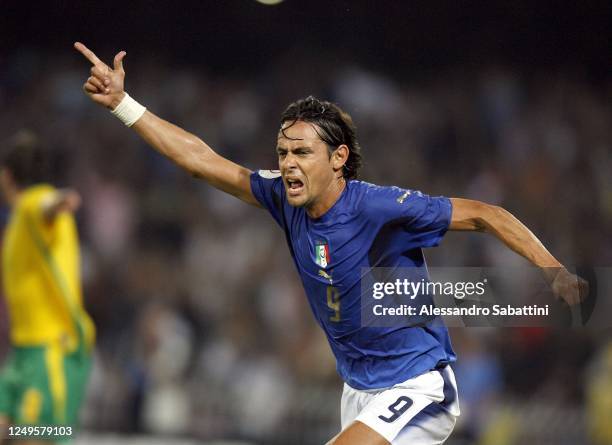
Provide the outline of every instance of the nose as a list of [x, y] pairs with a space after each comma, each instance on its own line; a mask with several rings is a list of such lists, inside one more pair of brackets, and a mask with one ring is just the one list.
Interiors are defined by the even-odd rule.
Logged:
[[296, 158], [293, 154], [289, 153], [285, 154], [287, 155], [281, 160], [279, 168], [280, 167], [281, 170], [290, 170], [296, 168], [297, 168]]

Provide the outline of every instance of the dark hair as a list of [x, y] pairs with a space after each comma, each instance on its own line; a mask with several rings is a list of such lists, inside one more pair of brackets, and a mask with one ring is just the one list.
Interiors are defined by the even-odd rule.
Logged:
[[286, 122], [291, 122], [289, 126], [282, 129], [283, 135], [285, 130], [299, 121], [303, 121], [313, 124], [318, 135], [328, 146], [330, 155], [339, 145], [346, 144], [349, 150], [349, 156], [343, 168], [343, 177], [348, 180], [357, 178], [358, 172], [362, 164], [361, 149], [356, 136], [356, 128], [352, 120], [351, 116], [334, 103], [320, 100], [311, 95], [290, 104], [281, 115], [281, 127]]
[[33, 132], [26, 130], [21, 130], [5, 143], [0, 156], [0, 166], [9, 170], [13, 179], [19, 187], [23, 187], [42, 182], [47, 181], [48, 166], [44, 155], [41, 149], [38, 138]]

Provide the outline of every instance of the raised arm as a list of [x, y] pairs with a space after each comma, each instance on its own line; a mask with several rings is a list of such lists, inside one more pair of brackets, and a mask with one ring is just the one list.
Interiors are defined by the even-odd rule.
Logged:
[[453, 210], [449, 229], [457, 231], [475, 231], [491, 233], [511, 249], [528, 260], [533, 264], [541, 268], [551, 284], [554, 294], [571, 305], [576, 304], [584, 298], [588, 291], [588, 285], [586, 281], [570, 273], [546, 248], [530, 230], [509, 212], [500, 207], [487, 204], [479, 201], [457, 198], [451, 198]]
[[[135, 121], [128, 123], [144, 140], [159, 152], [193, 175], [206, 181], [216, 188], [233, 195], [250, 204], [260, 206], [252, 193], [250, 185], [250, 170], [220, 156], [198, 137], [148, 111], [144, 111]], [[124, 86], [125, 72], [123, 66], [123, 59], [126, 54], [123, 50], [115, 56], [112, 69], [104, 63], [90, 50], [81, 43], [77, 42], [73, 46], [92, 64], [91, 75], [82, 87], [93, 102], [115, 111], [126, 97]]]

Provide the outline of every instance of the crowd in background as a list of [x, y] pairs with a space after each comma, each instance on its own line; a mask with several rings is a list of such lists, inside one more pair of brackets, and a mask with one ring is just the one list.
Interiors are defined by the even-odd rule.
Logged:
[[[87, 429], [250, 440], [263, 444], [320, 444], [338, 431], [341, 384], [326, 340], [313, 319], [282, 234], [270, 216], [189, 176], [149, 148], [106, 111], [94, 106], [80, 90], [88, 71], [77, 57], [23, 52], [14, 55], [0, 76], [0, 134], [5, 139], [24, 126], [37, 131], [55, 159], [56, 182], [79, 189], [84, 203], [78, 214], [86, 304], [98, 328], [96, 362], [83, 419]], [[477, 70], [447, 69], [425, 78], [401, 79], [357, 65], [336, 65], [306, 54], [300, 63], [310, 67], [307, 73], [289, 66], [284, 58], [257, 73], [214, 74], [204, 70], [150, 60], [144, 55], [126, 59], [127, 91], [152, 111], [201, 137], [221, 154], [252, 169], [276, 167], [275, 145], [280, 113], [289, 102], [309, 94], [333, 100], [354, 116], [365, 162], [361, 177], [367, 181], [422, 190], [428, 194], [472, 198], [503, 206], [521, 219], [564, 264], [605, 266], [612, 264], [612, 84], [591, 84], [575, 73], [540, 73], [527, 76], [499, 65]], [[511, 444], [517, 443], [612, 444], [611, 432], [605, 417], [612, 407], [612, 338], [609, 331], [530, 329], [455, 328], [450, 331], [459, 359], [455, 366], [463, 414], [450, 443]], [[491, 237], [480, 234], [452, 233], [436, 248], [425, 252], [431, 266], [506, 266], [524, 261]], [[3, 316], [3, 347], [6, 351], [6, 320]]]

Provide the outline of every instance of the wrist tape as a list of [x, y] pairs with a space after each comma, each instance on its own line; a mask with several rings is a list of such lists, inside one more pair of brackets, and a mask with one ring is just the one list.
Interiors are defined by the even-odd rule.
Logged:
[[130, 127], [143, 115], [146, 110], [146, 108], [140, 104], [135, 100], [129, 96], [126, 92], [123, 98], [119, 104], [115, 109], [111, 110], [111, 113], [122, 121], [126, 126]]

